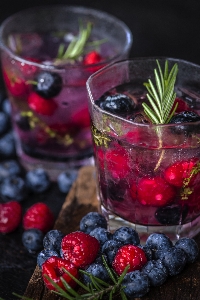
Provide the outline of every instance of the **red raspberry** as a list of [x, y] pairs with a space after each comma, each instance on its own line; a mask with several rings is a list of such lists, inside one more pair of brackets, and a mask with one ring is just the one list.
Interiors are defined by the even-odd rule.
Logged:
[[[96, 51], [92, 51], [90, 52], [84, 57], [83, 64], [87, 66], [87, 65], [91, 65], [100, 63], [103, 60], [101, 55]], [[102, 65], [100, 66], [96, 66], [88, 68], [89, 71], [94, 72], [98, 70], [103, 67]]]
[[127, 176], [127, 175], [130, 171], [129, 160], [127, 153], [124, 149], [118, 145], [114, 145], [117, 147], [112, 146], [114, 147], [112, 149], [108, 149], [106, 153], [105, 154], [105, 159], [108, 171], [112, 174], [112, 177], [118, 179], [122, 179]]
[[143, 178], [139, 181], [138, 186], [138, 198], [141, 203], [141, 204], [145, 205], [158, 206], [163, 206], [171, 202], [172, 200], [175, 196], [176, 192], [175, 188], [167, 183], [163, 178], [159, 177], [155, 177], [151, 178]]
[[11, 202], [4, 203], [0, 203], [0, 233], [9, 233], [15, 230], [19, 225], [21, 221], [22, 215], [22, 209], [20, 203], [16, 201], [9, 201]]
[[175, 113], [178, 113], [184, 111], [188, 110], [187, 111], [191, 110], [191, 109], [184, 100], [180, 98], [176, 98], [173, 105], [172, 110], [172, 112], [174, 108], [177, 103], [178, 103], [177, 109], [176, 109]]
[[198, 159], [193, 159], [189, 160], [185, 160], [177, 162], [167, 168], [164, 173], [164, 176], [167, 182], [177, 187], [182, 187], [185, 180], [187, 180], [189, 186], [193, 183], [196, 178], [197, 178], [198, 174], [193, 174], [192, 172], [197, 165]]
[[113, 261], [112, 266], [115, 272], [119, 275], [121, 275], [126, 267], [129, 265], [128, 273], [133, 271], [142, 269], [143, 266], [147, 263], [147, 259], [144, 251], [140, 248], [136, 246], [132, 245], [124, 245], [118, 250]]
[[49, 277], [58, 285], [63, 289], [66, 290], [61, 280], [61, 276], [72, 288], [76, 286], [76, 282], [66, 273], [64, 272], [63, 268], [65, 269], [76, 278], [78, 279], [78, 270], [70, 261], [54, 256], [52, 256], [43, 263], [42, 268], [42, 273], [43, 279], [45, 284], [49, 290], [56, 290], [56, 289], [48, 279], [45, 275]]
[[8, 90], [13, 96], [17, 97], [21, 96], [26, 95], [27, 91], [28, 91], [28, 87], [23, 78], [21, 78], [12, 72], [11, 71], [7, 72], [4, 69], [3, 73], [3, 77], [5, 82], [5, 84]]
[[23, 219], [23, 224], [24, 230], [32, 229], [34, 228], [39, 229], [44, 233], [45, 233], [51, 229], [53, 229], [52, 228], [54, 224], [54, 215], [46, 204], [41, 202], [39, 202], [34, 204], [25, 212]]
[[39, 114], [44, 115], [50, 116], [54, 114], [55, 110], [57, 109], [57, 105], [55, 101], [52, 99], [45, 99], [36, 93], [34, 92], [33, 92], [29, 95], [28, 99], [28, 103], [30, 108], [34, 111]]
[[64, 257], [66, 259], [72, 262], [76, 267], [80, 267], [82, 268], [92, 263], [95, 259], [96, 258], [99, 251], [100, 247], [99, 241], [95, 238], [83, 232], [77, 231], [78, 232], [73, 232], [67, 235], [62, 239], [62, 243], [61, 246]]

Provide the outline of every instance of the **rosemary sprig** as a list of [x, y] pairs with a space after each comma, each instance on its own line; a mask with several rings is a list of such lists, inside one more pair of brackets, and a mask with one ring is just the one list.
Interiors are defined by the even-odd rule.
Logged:
[[158, 72], [156, 69], [154, 70], [155, 78], [155, 87], [150, 79], [149, 79], [147, 83], [143, 83], [147, 89], [148, 93], [147, 92], [147, 97], [151, 105], [151, 108], [147, 103], [142, 103], [146, 116], [150, 119], [153, 124], [167, 124], [173, 116], [178, 104], [172, 109], [176, 96], [174, 89], [175, 84], [178, 71], [178, 65], [175, 63], [170, 72], [168, 68], [168, 61], [166, 60], [165, 64], [164, 73], [163, 73], [158, 60], [156, 60], [158, 67]]

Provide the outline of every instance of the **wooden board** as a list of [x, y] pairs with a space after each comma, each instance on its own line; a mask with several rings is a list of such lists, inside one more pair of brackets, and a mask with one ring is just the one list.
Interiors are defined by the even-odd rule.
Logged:
[[[79, 223], [81, 218], [90, 211], [98, 211], [98, 202], [96, 192], [95, 170], [93, 166], [88, 166], [82, 168], [79, 172], [78, 178], [72, 187], [62, 207], [54, 228], [60, 230], [65, 234], [66, 234], [79, 229]], [[200, 253], [196, 262], [187, 266], [182, 273], [176, 276], [169, 278], [162, 286], [151, 289], [147, 296], [143, 297], [142, 300], [200, 300]], [[44, 287], [40, 269], [36, 266], [35, 270], [30, 280], [24, 295], [25, 296], [34, 300], [63, 300], [63, 298], [56, 295]], [[196, 236], [196, 240], [200, 248], [200, 236]]]

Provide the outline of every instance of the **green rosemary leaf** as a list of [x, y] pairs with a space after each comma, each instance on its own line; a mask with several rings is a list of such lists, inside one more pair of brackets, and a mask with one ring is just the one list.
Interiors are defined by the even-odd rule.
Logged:
[[61, 295], [67, 299], [72, 300], [74, 299], [70, 297], [62, 288], [51, 279], [48, 275], [44, 274], [44, 275], [56, 289], [58, 291], [54, 291], [55, 293]]
[[103, 263], [106, 268], [107, 271], [110, 277], [115, 284], [117, 283], [117, 281], [114, 274], [110, 268], [109, 267], [103, 255], [102, 257]]
[[77, 284], [85, 290], [89, 292], [90, 292], [90, 288], [89, 290], [88, 286], [85, 285], [80, 281], [76, 278], [69, 272], [64, 268], [62, 268], [64, 272], [68, 274]]
[[78, 297], [76, 296], [80, 296], [79, 295], [76, 291], [72, 289], [70, 285], [65, 281], [63, 277], [61, 277], [61, 280], [64, 286], [68, 293], [70, 293], [72, 295]]
[[[155, 80], [155, 86], [150, 79], [144, 85], [147, 90], [147, 98], [151, 106], [151, 108], [148, 104], [142, 103], [144, 110], [144, 112], [151, 121], [155, 124], [164, 124], [168, 123], [172, 116], [172, 112], [171, 112], [176, 96], [174, 89], [177, 75], [178, 71], [178, 65], [175, 63], [169, 73], [168, 63], [167, 59], [165, 62], [164, 73], [163, 73], [160, 65], [158, 60], [156, 60], [158, 67], [158, 72], [156, 69], [154, 70]], [[176, 112], [173, 110], [173, 114]]]
[[[31, 300], [33, 299], [23, 296], [19, 295], [13, 292], [12, 294], [17, 297], [21, 299], [22, 300]], [[0, 300], [5, 300], [2, 298], [0, 298]]]

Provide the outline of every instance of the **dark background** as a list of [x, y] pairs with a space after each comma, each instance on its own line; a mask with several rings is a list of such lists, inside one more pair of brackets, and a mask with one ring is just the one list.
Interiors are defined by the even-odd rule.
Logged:
[[[45, 0], [0, 0], [0, 23], [6, 18], [12, 14], [28, 7], [49, 4], [61, 4], [87, 6], [93, 8], [103, 10], [117, 17], [126, 23], [131, 30], [133, 35], [133, 45], [131, 50], [130, 57], [149, 56], [165, 56], [183, 59], [200, 64], [200, 1], [191, 0], [187, 1], [173, 0], [120, 0], [95, 0], [74, 1]], [[7, 300], [17, 299], [11, 293], [15, 292], [22, 295], [34, 270], [36, 263], [36, 258], [26, 253], [21, 242], [21, 236], [22, 232], [20, 228], [15, 232], [4, 236], [0, 236], [0, 298]], [[58, 192], [54, 187], [48, 193], [41, 196], [37, 199], [31, 199], [25, 204], [28, 208], [33, 201], [44, 201], [54, 210], [55, 216], [57, 216], [65, 197]], [[0, 76], [0, 88], [4, 87]]]

